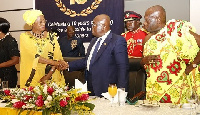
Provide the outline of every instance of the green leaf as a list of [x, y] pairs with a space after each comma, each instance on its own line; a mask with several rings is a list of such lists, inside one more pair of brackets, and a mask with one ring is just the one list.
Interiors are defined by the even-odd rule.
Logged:
[[80, 105], [83, 105], [89, 107], [91, 111], [94, 109], [95, 105], [91, 103], [86, 102], [84, 103], [80, 103]]
[[51, 110], [47, 108], [42, 110], [42, 115], [51, 115]]

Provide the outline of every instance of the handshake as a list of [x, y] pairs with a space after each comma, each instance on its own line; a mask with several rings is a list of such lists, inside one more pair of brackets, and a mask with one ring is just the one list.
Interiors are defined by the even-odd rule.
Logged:
[[55, 66], [55, 69], [60, 70], [65, 70], [69, 68], [68, 62], [65, 62], [64, 60], [60, 60], [58, 61], [54, 61], [52, 64], [52, 66]]

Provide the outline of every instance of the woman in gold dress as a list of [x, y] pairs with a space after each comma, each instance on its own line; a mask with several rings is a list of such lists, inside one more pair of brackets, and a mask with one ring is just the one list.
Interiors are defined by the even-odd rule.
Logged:
[[[21, 34], [20, 37], [20, 51], [21, 55], [20, 70], [20, 87], [22, 88], [28, 86], [34, 86], [38, 84], [40, 82], [44, 82], [43, 76], [45, 76], [49, 71], [53, 71], [54, 72], [52, 75], [51, 80], [62, 85], [66, 85], [65, 84], [64, 76], [60, 70], [67, 68], [66, 64], [63, 60], [62, 54], [58, 43], [56, 37], [54, 33], [50, 33], [46, 31], [45, 30], [45, 25], [46, 21], [44, 17], [44, 16], [40, 10], [29, 10], [24, 13], [23, 17], [25, 21], [28, 25], [32, 26], [32, 30]], [[56, 70], [54, 69], [56, 66]]]

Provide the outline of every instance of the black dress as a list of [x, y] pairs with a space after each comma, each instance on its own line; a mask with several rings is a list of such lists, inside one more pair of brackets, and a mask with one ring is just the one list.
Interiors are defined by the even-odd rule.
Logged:
[[[7, 35], [5, 38], [1, 39], [0, 40], [0, 63], [1, 63], [11, 60], [11, 57], [16, 56], [20, 56], [19, 52], [18, 47], [17, 41], [10, 35]], [[14, 66], [0, 68], [0, 75], [1, 81], [8, 81], [8, 86], [9, 88], [13, 88], [16, 87], [17, 83], [17, 71], [15, 67], [15, 65], [12, 65]]]

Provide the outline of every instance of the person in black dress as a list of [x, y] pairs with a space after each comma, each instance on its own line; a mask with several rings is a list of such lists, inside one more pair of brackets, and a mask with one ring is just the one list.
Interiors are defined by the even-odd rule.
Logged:
[[15, 67], [15, 65], [19, 63], [19, 59], [20, 53], [19, 53], [17, 41], [9, 34], [10, 23], [5, 19], [0, 17], [0, 75], [1, 81], [8, 81], [8, 86], [9, 88], [13, 88], [16, 87], [17, 83], [17, 71]]

